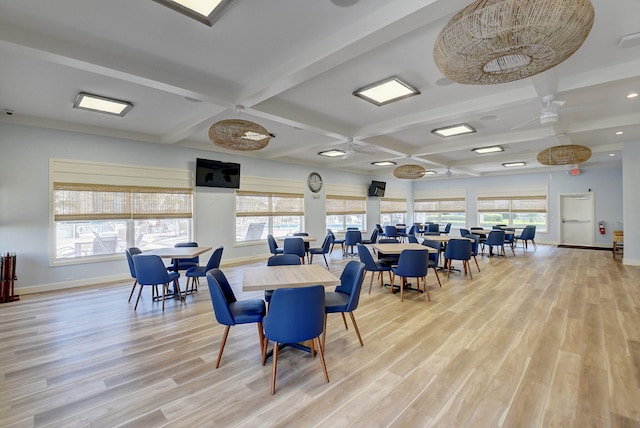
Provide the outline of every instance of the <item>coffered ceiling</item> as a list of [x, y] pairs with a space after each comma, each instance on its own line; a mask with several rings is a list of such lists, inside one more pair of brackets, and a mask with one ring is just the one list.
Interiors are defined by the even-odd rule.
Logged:
[[[445, 80], [433, 61], [432, 51], [436, 36], [452, 15], [470, 0], [363, 0], [357, 1], [237, 0], [211, 28], [150, 0], [0, 0], [0, 121], [60, 129], [222, 152], [208, 137], [209, 126], [222, 119], [241, 118], [258, 122], [275, 136], [264, 150], [234, 154], [391, 177], [393, 167], [374, 167], [370, 162], [387, 160], [419, 164], [439, 174], [422, 180], [442, 178], [448, 169], [460, 177], [550, 170], [536, 161], [537, 152], [557, 144], [580, 144], [590, 147], [594, 154], [581, 168], [621, 161], [623, 142], [640, 143], [640, 98], [627, 99], [627, 94], [640, 91], [640, 39], [620, 48], [621, 37], [640, 32], [640, 0], [592, 0], [596, 21], [587, 40], [573, 56], [556, 67], [534, 77], [497, 85], [462, 85]], [[352, 95], [354, 90], [391, 76], [399, 76], [419, 89], [420, 95], [378, 107]], [[79, 91], [130, 101], [135, 107], [123, 118], [71, 108]], [[563, 101], [558, 122], [542, 125], [538, 119], [546, 94]], [[464, 122], [476, 129], [475, 133], [443, 139], [431, 133], [431, 129]], [[332, 148], [345, 148], [352, 137], [356, 154], [346, 158], [324, 158], [316, 153]], [[499, 144], [506, 151], [479, 156], [470, 149]], [[501, 163], [524, 161], [526, 166], [506, 170]], [[236, 112], [236, 105], [244, 105], [244, 112]]]

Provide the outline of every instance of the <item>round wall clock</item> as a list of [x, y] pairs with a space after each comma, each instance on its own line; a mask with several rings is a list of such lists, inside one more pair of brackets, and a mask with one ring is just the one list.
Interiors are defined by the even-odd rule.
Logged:
[[323, 182], [322, 183], [322, 178], [318, 173], [314, 172], [313, 172], [311, 173], [310, 173], [307, 179], [307, 183], [309, 188], [313, 193], [317, 193], [321, 190]]

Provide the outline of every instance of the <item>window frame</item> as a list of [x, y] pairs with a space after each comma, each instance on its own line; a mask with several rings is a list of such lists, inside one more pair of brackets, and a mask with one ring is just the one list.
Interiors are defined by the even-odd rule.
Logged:
[[349, 216], [357, 217], [359, 220], [359, 229], [365, 232], [367, 228], [366, 221], [366, 198], [358, 196], [332, 195], [325, 195], [325, 221], [328, 228], [329, 228], [329, 217], [337, 217], [342, 219], [342, 229], [332, 229], [333, 232], [344, 233], [350, 225]]
[[[253, 245], [266, 241], [266, 234], [274, 235], [274, 219], [286, 217], [298, 217], [300, 226], [298, 231], [304, 231], [304, 194], [280, 192], [251, 191], [249, 190], [236, 190], [234, 197], [235, 210], [234, 233], [234, 246]], [[266, 218], [266, 222], [267, 230], [265, 235], [263, 230], [259, 239], [242, 240], [238, 240], [238, 218]], [[238, 211], [239, 198], [248, 197], [267, 198], [266, 210], [258, 211]], [[278, 206], [275, 202], [278, 198], [283, 199], [294, 199], [299, 200], [299, 210], [279, 211], [274, 207]]]

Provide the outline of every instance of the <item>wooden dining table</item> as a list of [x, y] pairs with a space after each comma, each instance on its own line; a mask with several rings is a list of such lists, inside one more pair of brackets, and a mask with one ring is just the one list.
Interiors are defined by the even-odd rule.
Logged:
[[[199, 246], [195, 247], [173, 247], [161, 248], [143, 251], [142, 254], [147, 255], [156, 255], [162, 258], [166, 258], [173, 259], [173, 270], [178, 273], [179, 267], [179, 259], [189, 259], [200, 255], [212, 249], [210, 246]], [[175, 298], [180, 296], [180, 288], [177, 278], [174, 284], [174, 288], [173, 293], [164, 298]]]
[[314, 285], [333, 286], [340, 284], [340, 279], [324, 268], [319, 265], [309, 264], [305, 265], [279, 266], [264, 266], [248, 267], [243, 270], [243, 276], [242, 291], [275, 290], [281, 288], [296, 288], [310, 286]]

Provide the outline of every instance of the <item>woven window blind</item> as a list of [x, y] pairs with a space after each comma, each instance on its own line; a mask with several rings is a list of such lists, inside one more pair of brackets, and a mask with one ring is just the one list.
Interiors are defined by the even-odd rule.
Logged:
[[407, 210], [407, 201], [403, 199], [382, 198], [380, 201], [380, 213], [405, 213]]
[[466, 210], [466, 202], [465, 198], [440, 198], [436, 199], [422, 199], [414, 200], [414, 212], [424, 212], [437, 213], [441, 212], [452, 213], [456, 212], [459, 213], [464, 213]]
[[53, 187], [53, 208], [55, 221], [96, 220], [131, 219], [176, 218], [192, 218], [192, 188], [174, 188], [74, 183], [54, 182]]
[[336, 215], [359, 214], [366, 214], [366, 197], [334, 196], [326, 196], [325, 205], [327, 215]]
[[240, 217], [257, 216], [304, 216], [304, 194], [277, 193], [257, 192], [236, 191], [236, 216]]
[[513, 212], [538, 213], [547, 213], [547, 200], [546, 196], [515, 196], [507, 197], [503, 196], [501, 197], [478, 197], [478, 212], [505, 212], [509, 211]]

